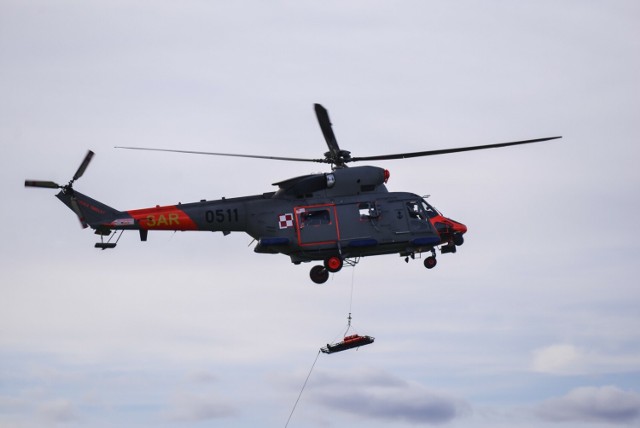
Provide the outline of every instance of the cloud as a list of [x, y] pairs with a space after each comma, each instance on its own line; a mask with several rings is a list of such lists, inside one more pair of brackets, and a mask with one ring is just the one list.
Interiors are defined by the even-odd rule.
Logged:
[[574, 389], [564, 396], [544, 401], [536, 410], [536, 414], [542, 419], [559, 422], [576, 421], [618, 423], [629, 423], [640, 418], [640, 394], [633, 391], [625, 391], [613, 386], [604, 386], [602, 387], [583, 387]]
[[46, 401], [39, 405], [37, 412], [38, 416], [47, 422], [52, 423], [61, 423], [74, 421], [78, 419], [76, 412], [73, 405], [70, 400], [64, 399], [56, 399], [52, 400]]
[[194, 371], [188, 374], [187, 379], [190, 382], [197, 384], [212, 384], [218, 382], [219, 380], [218, 376], [208, 371], [204, 370], [200, 370], [198, 371]]
[[634, 371], [640, 363], [640, 356], [636, 353], [632, 353], [613, 355], [600, 352], [596, 350], [588, 350], [569, 344], [557, 344], [538, 349], [533, 352], [533, 356], [532, 367], [535, 372], [560, 375], [575, 375], [599, 373], [619, 373], [629, 371]]
[[325, 374], [321, 376], [320, 385], [314, 384], [312, 395], [312, 400], [323, 406], [364, 418], [379, 419], [385, 419], [393, 421], [402, 421], [418, 424], [442, 424], [464, 415], [470, 411], [470, 407], [465, 401], [437, 392], [431, 391], [419, 384], [405, 381], [381, 371], [366, 370], [350, 374], [331, 375]]
[[584, 363], [584, 352], [572, 345], [564, 344], [558, 344], [539, 349], [534, 351], [533, 366], [534, 371], [543, 373], [566, 374], [577, 373], [581, 371]]
[[166, 414], [166, 418], [172, 421], [179, 422], [195, 422], [230, 417], [236, 415], [238, 412], [236, 408], [217, 396], [209, 394], [180, 393], [174, 397], [171, 410]]

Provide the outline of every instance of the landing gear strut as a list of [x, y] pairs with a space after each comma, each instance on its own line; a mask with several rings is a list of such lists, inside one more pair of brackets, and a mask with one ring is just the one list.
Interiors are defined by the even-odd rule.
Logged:
[[437, 263], [436, 254], [435, 248], [431, 250], [432, 255], [428, 257], [424, 260], [424, 265], [427, 269], [431, 269], [435, 267]]
[[317, 284], [324, 284], [328, 279], [330, 273], [335, 273], [341, 270], [345, 266], [355, 267], [360, 262], [360, 257], [343, 258], [339, 255], [324, 258], [323, 265], [316, 265], [311, 268], [310, 273], [310, 277], [313, 282]]

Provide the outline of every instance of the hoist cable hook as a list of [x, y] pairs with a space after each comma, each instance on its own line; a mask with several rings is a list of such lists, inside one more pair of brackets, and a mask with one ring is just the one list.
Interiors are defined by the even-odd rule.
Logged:
[[349, 312], [348, 319], [347, 328], [343, 336], [347, 337], [347, 334], [351, 328], [351, 323], [352, 319], [351, 312]]

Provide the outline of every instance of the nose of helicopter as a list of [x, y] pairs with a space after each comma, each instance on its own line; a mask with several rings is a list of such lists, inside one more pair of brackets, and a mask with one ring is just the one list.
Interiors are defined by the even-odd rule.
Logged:
[[456, 233], [463, 234], [467, 232], [467, 226], [457, 221], [447, 217], [441, 216], [436, 223], [436, 227], [440, 230], [444, 229], [449, 233]]
[[448, 218], [446, 219], [450, 222], [453, 229], [454, 233], [458, 233], [463, 234], [467, 232], [467, 226], [461, 223], [451, 219]]
[[467, 231], [467, 226], [461, 223], [456, 221], [449, 218], [445, 218], [450, 232], [449, 238], [450, 238], [455, 246], [459, 246], [463, 244], [464, 240], [463, 236]]
[[467, 226], [461, 223], [441, 215], [431, 218], [431, 221], [439, 233], [449, 234], [453, 233], [461, 235], [467, 233]]

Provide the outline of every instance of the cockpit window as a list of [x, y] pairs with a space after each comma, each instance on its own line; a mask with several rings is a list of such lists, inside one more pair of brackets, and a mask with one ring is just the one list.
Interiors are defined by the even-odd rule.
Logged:
[[416, 201], [410, 201], [406, 203], [409, 216], [409, 218], [412, 218], [417, 219], [426, 220], [426, 216], [422, 209], [421, 204], [420, 204]]
[[421, 202], [422, 202], [422, 206], [426, 215], [430, 218], [436, 217], [437, 216], [442, 214], [436, 209], [436, 208], [429, 204], [423, 199]]

